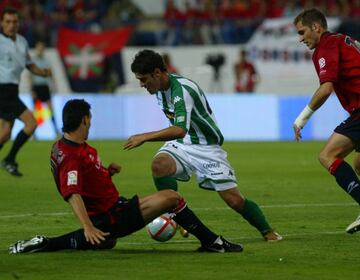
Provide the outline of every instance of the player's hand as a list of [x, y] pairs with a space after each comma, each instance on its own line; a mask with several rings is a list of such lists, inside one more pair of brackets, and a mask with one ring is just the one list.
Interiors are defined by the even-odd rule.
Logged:
[[110, 163], [110, 166], [109, 164], [108, 169], [110, 176], [112, 176], [117, 173], [120, 173], [121, 170], [121, 166], [115, 163]]
[[85, 226], [84, 227], [84, 234], [87, 242], [89, 242], [93, 245], [99, 244], [107, 238], [105, 237], [111, 234], [108, 232], [104, 232], [98, 229], [92, 225], [87, 225]]
[[44, 74], [42, 75], [45, 77], [52, 77], [52, 72], [50, 68], [44, 68], [43, 71]]
[[134, 135], [129, 138], [128, 139], [126, 143], [124, 144], [123, 149], [126, 150], [130, 150], [143, 144], [146, 140], [143, 134], [136, 134], [138, 135]]
[[301, 129], [299, 127], [294, 124], [293, 127], [294, 131], [295, 141], [299, 142], [299, 141], [302, 137], [301, 133]]

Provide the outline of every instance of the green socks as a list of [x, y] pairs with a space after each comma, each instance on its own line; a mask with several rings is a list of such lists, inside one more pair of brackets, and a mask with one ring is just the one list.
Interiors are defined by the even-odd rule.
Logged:
[[175, 191], [177, 191], [178, 187], [176, 179], [170, 176], [166, 176], [164, 177], [153, 177], [153, 180], [158, 191], [166, 189], [171, 189]]
[[[243, 210], [242, 209], [241, 214], [245, 220], [246, 220], [260, 232], [265, 235], [271, 228], [266, 219], [262, 211], [256, 203], [246, 198]], [[164, 177], [153, 177], [154, 182], [156, 187], [158, 191], [166, 189], [171, 189], [177, 191], [178, 187], [176, 179], [170, 176], [166, 176]]]
[[263, 234], [266, 234], [271, 228], [266, 219], [262, 211], [258, 205], [254, 202], [250, 200], [246, 199], [245, 198], [245, 202], [244, 207], [241, 213], [244, 219], [245, 219], [253, 226], [259, 231]]

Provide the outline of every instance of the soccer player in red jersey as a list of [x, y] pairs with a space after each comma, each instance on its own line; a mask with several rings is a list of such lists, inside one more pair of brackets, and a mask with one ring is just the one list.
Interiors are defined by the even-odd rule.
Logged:
[[[356, 202], [360, 204], [360, 181], [356, 174], [360, 174], [360, 140], [360, 43], [349, 36], [337, 33], [330, 33], [327, 29], [327, 22], [323, 13], [316, 9], [308, 9], [300, 13], [294, 20], [294, 24], [298, 33], [300, 42], [305, 43], [310, 50], [314, 49], [313, 58], [313, 62], [320, 81], [320, 87], [316, 90], [308, 104], [296, 119], [293, 126], [296, 141], [299, 141], [301, 137], [301, 130], [313, 113], [316, 110], [322, 106], [333, 91], [335, 92], [343, 108], [350, 114], [349, 118], [336, 127], [333, 133], [322, 150], [319, 155], [319, 161], [335, 178], [337, 182]], [[360, 231], [360, 214], [357, 219], [346, 228], [347, 233], [352, 233]], [[354, 169], [343, 159], [354, 150], [356, 153], [354, 161]]]
[[97, 153], [96, 149], [86, 143], [91, 123], [90, 105], [85, 100], [75, 99], [67, 102], [63, 109], [63, 128], [64, 136], [53, 145], [51, 153], [51, 167], [55, 182], [59, 192], [65, 201], [69, 202], [82, 227], [82, 228], [58, 237], [49, 238], [45, 236], [36, 236], [29, 240], [20, 240], [9, 247], [9, 253], [22, 253], [44, 251], [54, 251], [68, 249], [84, 250], [93, 249], [112, 249], [116, 244], [116, 239], [130, 234], [142, 228], [148, 223], [163, 213], [169, 212], [176, 222], [199, 239], [202, 244], [198, 251], [215, 252], [239, 252], [243, 250], [242, 246], [230, 242], [208, 229], [187, 206], [183, 198], [176, 192], [172, 190], [163, 190], [141, 198], [136, 195], [130, 199], [120, 196], [111, 178], [115, 174], [120, 172], [121, 168], [118, 164], [112, 163], [107, 167], [103, 166]]

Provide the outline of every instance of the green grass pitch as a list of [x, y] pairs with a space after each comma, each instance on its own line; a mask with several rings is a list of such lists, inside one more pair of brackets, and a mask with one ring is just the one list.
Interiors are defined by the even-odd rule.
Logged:
[[[216, 193], [199, 189], [193, 179], [187, 183], [180, 183], [179, 190], [186, 199], [188, 204], [211, 229], [229, 239], [244, 245], [244, 253], [222, 254], [207, 254], [195, 252], [200, 243], [193, 237], [184, 240], [178, 233], [170, 242], [160, 243], [152, 240], [144, 230], [119, 240], [115, 249], [107, 251], [76, 252], [72, 251], [18, 255], [9, 255], [6, 248], [18, 239], [26, 239], [40, 233], [50, 236], [59, 235], [78, 228], [78, 222], [71, 212], [70, 206], [61, 199], [54, 184], [49, 165], [49, 151], [52, 143], [29, 141], [18, 156], [21, 171], [26, 175], [22, 178], [14, 178], [0, 169], [0, 280], [17, 279], [51, 280], [102, 279], [242, 279], [360, 279], [359, 261], [360, 253], [360, 233], [351, 235], [345, 233], [344, 228], [356, 218], [360, 208], [337, 185], [333, 177], [327, 174], [317, 161], [317, 155], [323, 144], [318, 142], [295, 143], [291, 142], [230, 142], [225, 144], [229, 159], [236, 171], [239, 185], [243, 193], [261, 206], [270, 223], [285, 237], [284, 241], [274, 244], [265, 243], [256, 230], [223, 203]], [[90, 141], [98, 150], [104, 164], [116, 162], [123, 166], [122, 172], [113, 178], [123, 196], [131, 196], [136, 193], [142, 196], [154, 191], [150, 170], [151, 159], [161, 143], [147, 143], [133, 151], [123, 151], [121, 141]], [[8, 143], [0, 153], [1, 159], [10, 147]]]

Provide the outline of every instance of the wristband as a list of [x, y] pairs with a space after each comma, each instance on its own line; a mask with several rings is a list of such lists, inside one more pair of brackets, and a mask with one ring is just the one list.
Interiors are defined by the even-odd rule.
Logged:
[[296, 119], [294, 123], [294, 125], [295, 125], [301, 129], [302, 129], [310, 118], [311, 116], [314, 112], [311, 108], [307, 105], [299, 115]]

